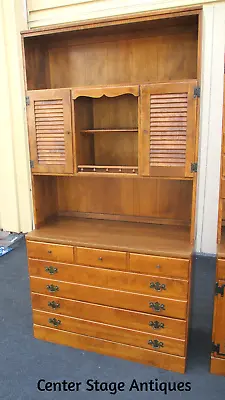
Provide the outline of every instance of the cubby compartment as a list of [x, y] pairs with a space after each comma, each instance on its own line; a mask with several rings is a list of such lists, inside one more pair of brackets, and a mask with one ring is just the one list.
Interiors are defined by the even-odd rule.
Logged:
[[75, 129], [76, 147], [77, 172], [126, 173], [138, 173], [138, 97], [131, 94], [123, 94], [115, 97], [108, 97], [106, 94], [99, 98], [80, 96], [74, 100]]

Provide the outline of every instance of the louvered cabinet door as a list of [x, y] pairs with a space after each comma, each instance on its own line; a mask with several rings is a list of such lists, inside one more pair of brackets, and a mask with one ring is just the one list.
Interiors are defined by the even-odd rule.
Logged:
[[28, 128], [29, 132], [30, 153], [30, 157], [33, 162], [33, 166], [32, 171], [42, 173], [73, 173], [73, 156], [72, 137], [71, 114], [71, 95], [69, 89], [50, 89], [46, 90], [28, 91], [29, 103], [27, 107]]
[[142, 175], [173, 177], [192, 177], [191, 167], [191, 163], [195, 161], [196, 116], [197, 105], [197, 101], [194, 97], [194, 89], [197, 84], [195, 80], [182, 82], [144, 85], [141, 89], [141, 144], [140, 142], [141, 152], [140, 167]]

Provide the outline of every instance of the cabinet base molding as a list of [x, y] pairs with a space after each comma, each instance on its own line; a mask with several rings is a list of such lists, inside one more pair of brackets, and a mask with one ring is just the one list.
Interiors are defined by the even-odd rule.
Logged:
[[211, 365], [210, 372], [213, 374], [220, 375], [224, 375], [225, 377], [225, 358], [219, 358], [211, 357]]
[[34, 324], [34, 338], [58, 344], [66, 345], [72, 347], [83, 350], [88, 351], [96, 352], [104, 355], [122, 358], [131, 361], [137, 362], [151, 366], [168, 370], [175, 372], [184, 373], [186, 361], [185, 357], [183, 357], [167, 354], [163, 354], [155, 351], [138, 348], [134, 346], [126, 345], [91, 337], [74, 333], [62, 331], [58, 331], [54, 329], [40, 326]]

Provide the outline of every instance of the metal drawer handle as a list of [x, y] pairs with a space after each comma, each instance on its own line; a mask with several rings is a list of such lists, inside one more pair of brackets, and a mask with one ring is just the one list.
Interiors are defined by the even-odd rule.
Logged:
[[164, 323], [161, 323], [157, 321], [150, 321], [149, 324], [149, 326], [153, 328], [155, 330], [160, 329], [164, 329]]
[[47, 272], [51, 275], [56, 274], [58, 272], [58, 268], [56, 268], [52, 266], [48, 267], [46, 267], [45, 270]]
[[101, 257], [99, 257], [98, 260], [101, 261], [104, 259]]
[[60, 308], [60, 303], [57, 303], [54, 301], [50, 302], [48, 302], [48, 306], [54, 309], [59, 308]]
[[49, 292], [54, 292], [59, 291], [59, 287], [58, 286], [54, 286], [52, 283], [51, 285], [47, 285], [46, 287]]
[[156, 289], [154, 290], [159, 291], [166, 290], [166, 286], [165, 284], [161, 284], [158, 282], [150, 282], [150, 288], [152, 289]]
[[61, 324], [61, 320], [57, 320], [56, 318], [49, 318], [48, 322], [49, 320], [49, 324], [50, 323], [55, 326], [59, 326]]
[[153, 309], [154, 311], [159, 312], [162, 310], [165, 310], [165, 306], [164, 304], [160, 304], [159, 302], [152, 303], [154, 302], [150, 302], [149, 305], [149, 307]]
[[164, 347], [164, 343], [157, 340], [149, 340], [148, 343], [150, 345], [155, 349], [162, 347]]

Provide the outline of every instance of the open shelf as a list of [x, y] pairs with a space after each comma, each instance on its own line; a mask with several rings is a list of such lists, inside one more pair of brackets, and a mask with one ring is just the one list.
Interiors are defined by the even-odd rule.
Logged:
[[189, 227], [169, 225], [163, 225], [129, 222], [102, 220], [97, 220], [85, 218], [58, 217], [53, 221], [33, 231], [27, 235], [27, 239], [39, 241], [49, 242], [91, 247], [97, 248], [136, 252], [147, 254], [185, 258], [190, 257], [192, 251], [192, 247], [189, 241], [190, 235]]

